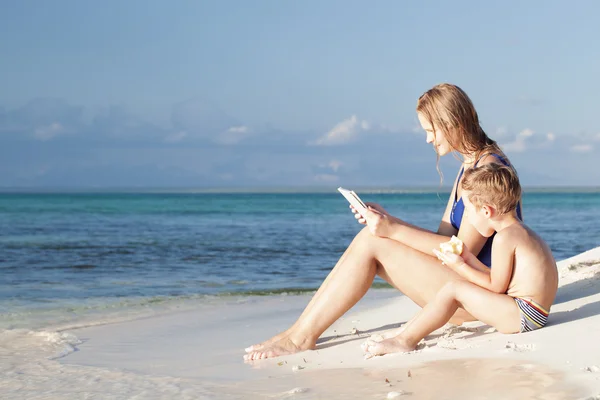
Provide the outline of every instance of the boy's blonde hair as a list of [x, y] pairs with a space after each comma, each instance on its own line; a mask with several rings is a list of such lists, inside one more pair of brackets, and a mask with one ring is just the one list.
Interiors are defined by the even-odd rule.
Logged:
[[515, 170], [511, 167], [495, 163], [490, 163], [481, 166], [472, 168], [465, 171], [462, 183], [462, 189], [468, 192], [469, 201], [478, 209], [485, 205], [492, 206], [499, 214], [505, 214], [515, 210], [521, 198], [521, 188], [518, 176]]

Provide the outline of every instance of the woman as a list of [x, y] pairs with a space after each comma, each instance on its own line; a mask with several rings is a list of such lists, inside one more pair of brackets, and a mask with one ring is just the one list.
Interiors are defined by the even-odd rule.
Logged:
[[[488, 137], [480, 126], [478, 116], [471, 101], [465, 92], [457, 86], [449, 84], [440, 84], [427, 91], [419, 98], [416, 109], [419, 121], [426, 134], [426, 141], [434, 146], [438, 158], [452, 152], [458, 152], [463, 161], [437, 232], [432, 232], [409, 224], [388, 214], [380, 205], [370, 203], [366, 215], [361, 215], [352, 209], [359, 223], [368, 225], [354, 239], [296, 322], [286, 331], [262, 343], [246, 349], [245, 361], [275, 357], [315, 348], [317, 339], [328, 327], [353, 306], [366, 294], [374, 279], [378, 275], [422, 307], [427, 304], [446, 283], [459, 279], [458, 275], [439, 261], [431, 251], [456, 234], [468, 249], [490, 268], [491, 262], [491, 239], [484, 238], [463, 216], [464, 209], [458, 184], [461, 180], [464, 170], [487, 163], [502, 163], [508, 166], [508, 161], [496, 143]], [[459, 323], [475, 319], [462, 309], [458, 309], [451, 322]]]

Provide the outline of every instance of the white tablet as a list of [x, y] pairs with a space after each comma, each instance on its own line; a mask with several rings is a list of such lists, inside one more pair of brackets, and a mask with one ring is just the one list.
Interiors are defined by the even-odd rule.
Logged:
[[338, 190], [348, 201], [363, 217], [367, 211], [367, 207], [364, 203], [354, 191], [349, 190], [339, 187]]

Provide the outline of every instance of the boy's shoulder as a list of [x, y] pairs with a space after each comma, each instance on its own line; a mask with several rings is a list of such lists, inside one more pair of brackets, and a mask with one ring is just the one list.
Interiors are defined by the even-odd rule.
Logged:
[[530, 236], [530, 231], [527, 226], [522, 223], [516, 223], [496, 233], [493, 243], [503, 247], [506, 246], [512, 246], [521, 241], [525, 238]]

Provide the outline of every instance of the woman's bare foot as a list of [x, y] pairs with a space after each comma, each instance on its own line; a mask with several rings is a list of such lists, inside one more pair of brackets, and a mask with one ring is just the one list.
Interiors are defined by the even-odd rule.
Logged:
[[266, 345], [258, 350], [252, 351], [243, 356], [245, 361], [251, 361], [287, 355], [315, 348], [315, 344], [311, 344], [307, 342], [299, 342], [297, 343], [289, 337], [285, 337]]
[[244, 350], [248, 353], [260, 350], [266, 346], [267, 346], [283, 338], [284, 337], [289, 335], [289, 329], [283, 332], [282, 332], [263, 342], [249, 346]]
[[369, 339], [364, 343], [362, 347], [365, 352], [365, 358], [370, 358], [386, 354], [400, 352], [409, 352], [416, 349], [417, 345], [408, 342], [400, 335], [395, 337], [386, 339], [380, 341], [376, 341]]

